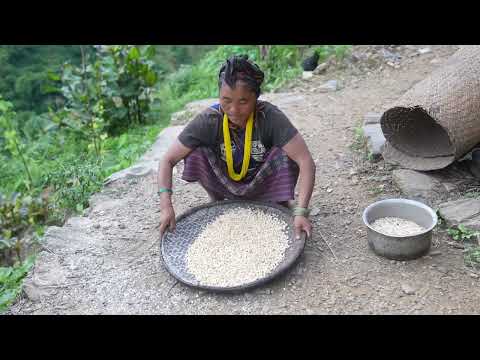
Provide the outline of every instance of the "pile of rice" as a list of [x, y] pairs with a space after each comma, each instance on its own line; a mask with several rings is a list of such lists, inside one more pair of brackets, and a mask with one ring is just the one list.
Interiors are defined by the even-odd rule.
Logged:
[[186, 255], [187, 270], [204, 286], [227, 287], [233, 287], [252, 282], [265, 276], [275, 269], [283, 258], [288, 245], [288, 225], [284, 220], [258, 209], [244, 208], [235, 208], [227, 211], [206, 226], [189, 248]]
[[385, 235], [392, 236], [411, 236], [419, 234], [427, 230], [423, 227], [412, 221], [400, 218], [394, 217], [385, 217], [378, 219], [371, 224], [371, 227], [375, 230]]

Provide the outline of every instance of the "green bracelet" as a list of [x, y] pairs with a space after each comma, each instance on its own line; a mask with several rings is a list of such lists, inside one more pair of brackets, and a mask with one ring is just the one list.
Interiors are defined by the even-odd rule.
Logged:
[[296, 216], [301, 216], [308, 217], [309, 213], [310, 215], [310, 210], [306, 208], [296, 207], [293, 210], [293, 215]]
[[159, 194], [167, 192], [169, 193], [173, 193], [172, 189], [166, 188], [160, 188], [158, 191], [158, 195], [161, 195]]

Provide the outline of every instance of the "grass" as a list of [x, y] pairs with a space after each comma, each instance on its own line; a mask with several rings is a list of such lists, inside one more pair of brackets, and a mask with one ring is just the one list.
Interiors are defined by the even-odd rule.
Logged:
[[444, 219], [440, 214], [439, 210], [436, 210], [436, 214], [438, 219], [437, 224], [440, 228], [445, 229], [446, 227], [446, 223]]
[[362, 124], [357, 123], [354, 129], [354, 135], [352, 144], [349, 146], [351, 150], [358, 152], [364, 152], [366, 148], [366, 138], [365, 138], [363, 129], [361, 125]]
[[469, 266], [476, 269], [480, 269], [480, 246], [474, 246], [467, 250], [464, 255], [464, 259], [465, 265]]
[[476, 269], [480, 269], [480, 247], [478, 244], [479, 240], [480, 232], [466, 227], [462, 224], [455, 227], [451, 227], [447, 229], [447, 233], [450, 237], [456, 241], [463, 242], [465, 247], [464, 260], [465, 265]]
[[357, 123], [353, 130], [354, 131], [352, 143], [349, 146], [350, 150], [354, 151], [362, 156], [363, 160], [371, 162], [374, 162], [376, 158], [375, 156], [368, 147], [367, 143], [367, 139], [365, 136], [362, 125], [359, 123]]
[[380, 184], [380, 185], [370, 187], [369, 189], [369, 193], [372, 195], [379, 195], [383, 193], [385, 189], [385, 185], [384, 184]]

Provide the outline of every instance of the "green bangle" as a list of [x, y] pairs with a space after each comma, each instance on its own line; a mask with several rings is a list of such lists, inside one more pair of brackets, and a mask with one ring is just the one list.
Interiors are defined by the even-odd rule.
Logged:
[[293, 210], [293, 215], [296, 216], [301, 216], [308, 217], [310, 210], [306, 208], [296, 207]]
[[158, 195], [161, 195], [159, 194], [167, 192], [169, 193], [173, 193], [172, 189], [166, 188], [160, 188], [158, 191]]

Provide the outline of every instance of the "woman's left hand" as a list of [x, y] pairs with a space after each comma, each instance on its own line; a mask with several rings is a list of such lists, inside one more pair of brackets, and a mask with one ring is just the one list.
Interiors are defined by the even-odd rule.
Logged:
[[310, 238], [312, 229], [312, 226], [308, 218], [307, 218], [303, 216], [295, 216], [294, 221], [294, 226], [296, 239], [299, 239], [301, 235], [301, 232], [304, 231], [306, 232], [308, 238]]

